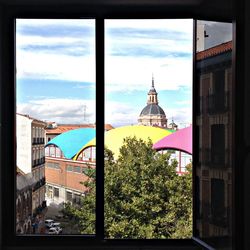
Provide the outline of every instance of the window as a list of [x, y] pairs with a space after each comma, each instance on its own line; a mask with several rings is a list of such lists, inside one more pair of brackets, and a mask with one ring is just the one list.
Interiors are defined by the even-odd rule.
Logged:
[[71, 202], [72, 202], [72, 201], [73, 197], [72, 199], [73, 195], [72, 192], [66, 191], [66, 201]]
[[60, 168], [59, 163], [51, 162], [46, 162], [46, 167], [50, 168], [59, 169]]
[[[17, 13], [14, 11], [16, 7], [15, 3], [11, 6], [8, 4], [4, 7], [1, 4], [0, 8], [2, 13], [4, 11], [5, 15], [1, 15], [1, 22], [5, 25], [1, 26], [1, 37], [5, 38], [0, 40], [2, 50], [1, 51], [1, 61], [5, 63], [1, 63], [1, 73], [5, 72], [1, 79], [1, 83], [6, 84], [13, 81], [13, 76], [7, 72], [12, 72], [13, 63], [12, 48], [13, 50], [11, 35], [13, 33], [10, 29], [10, 26], [4, 24], [11, 24], [13, 16], [25, 16], [24, 13], [20, 13], [21, 10], [25, 10], [26, 15], [39, 16], [46, 12], [46, 16], [52, 12], [68, 16], [70, 10], [75, 13], [81, 12], [81, 17], [89, 11], [95, 16], [96, 12], [93, 9], [100, 12], [115, 13], [116, 16], [130, 17], [136, 14], [137, 17], [143, 17], [142, 13], [151, 13], [151, 16], [164, 16], [169, 14], [172, 16], [183, 16], [181, 15], [195, 17], [196, 17], [199, 12], [199, 17], [204, 16], [212, 19], [216, 17], [222, 20], [226, 17], [226, 19], [231, 19], [231, 9], [230, 4], [226, 4], [224, 1], [216, 3], [216, 8], [214, 8], [215, 4], [214, 1], [194, 1], [186, 3], [184, 7], [179, 0], [178, 6], [173, 3], [170, 5], [164, 5], [161, 1], [161, 5], [155, 5], [152, 1], [152, 5], [143, 7], [143, 5], [125, 5], [125, 8], [118, 6], [117, 4], [113, 5], [111, 3], [111, 8], [105, 5], [103, 12], [102, 12], [101, 8], [87, 8], [90, 6], [81, 6], [80, 1], [76, 9], [72, 6], [68, 9], [62, 7], [61, 3], [54, 7], [45, 3], [41, 6], [29, 5], [22, 6]], [[237, 76], [237, 78], [241, 79], [237, 88], [236, 95], [242, 97], [242, 101], [237, 100], [236, 110], [240, 109], [241, 106], [245, 113], [237, 116], [237, 121], [236, 128], [240, 128], [247, 125], [246, 119], [248, 112], [248, 100], [245, 99], [246, 93], [245, 88], [247, 85], [245, 78], [250, 73], [245, 71], [248, 67], [249, 69], [247, 60], [242, 60], [247, 58], [248, 50], [246, 44], [248, 44], [247, 31], [249, 27], [249, 23], [243, 23], [243, 20], [247, 20], [246, 13], [249, 13], [249, 5], [243, 6], [247, 8], [240, 9], [241, 3], [236, 5], [236, 20], [242, 27], [240, 35], [243, 37], [236, 42], [240, 52], [240, 55], [237, 59], [237, 67], [241, 76]], [[12, 124], [14, 124], [13, 117], [11, 117], [13, 104], [13, 99], [10, 93], [14, 92], [10, 84], [9, 88], [5, 88], [1, 97], [2, 103], [5, 103], [8, 109], [2, 108], [1, 117], [4, 121], [8, 121], [8, 126], [1, 127], [1, 134], [3, 142], [8, 142], [2, 150], [0, 155], [4, 155], [6, 159], [2, 159], [3, 163], [1, 166], [12, 166], [13, 161], [12, 161], [10, 156], [13, 148], [8, 138], [13, 138], [12, 134], [14, 130]], [[247, 144], [245, 144], [245, 140], [249, 141], [248, 136], [248, 132], [236, 129], [238, 137], [236, 147], [240, 147], [236, 151], [243, 152], [241, 157], [236, 158], [240, 168], [243, 172], [247, 180], [248, 175], [245, 170], [247, 165], [249, 165], [249, 160], [245, 158], [247, 155]], [[30, 244], [36, 244], [32, 239], [27, 241], [27, 237], [23, 242], [21, 238], [17, 240], [12, 241], [11, 234], [13, 232], [12, 227], [13, 223], [7, 223], [11, 218], [11, 216], [3, 216], [2, 225], [10, 225], [10, 227], [0, 231], [6, 237], [2, 237], [4, 247], [11, 244], [16, 245], [21, 242], [26, 246]], [[13, 181], [10, 181], [11, 177], [7, 174], [7, 170], [1, 169], [2, 170], [1, 174], [5, 177], [9, 177], [10, 178], [3, 178], [2, 189], [2, 197], [5, 202], [0, 205], [11, 209], [12, 205], [11, 197], [8, 198], [6, 190], [11, 190], [10, 186]], [[237, 249], [244, 249], [244, 247], [240, 247], [245, 243], [247, 245], [246, 237], [235, 229], [234, 237], [236, 234], [236, 246], [241, 246]], [[247, 202], [247, 198], [240, 192], [236, 192], [238, 198], [238, 195], [242, 195], [243, 199], [239, 199], [239, 205], [236, 205], [237, 211], [244, 211], [241, 207], [243, 200]], [[240, 229], [240, 226], [246, 217], [246, 213], [242, 213], [236, 222], [236, 226]], [[241, 182], [247, 186], [247, 182], [241, 178], [236, 169], [236, 174]], [[54, 245], [60, 244], [58, 240], [53, 238], [53, 243], [47, 243]], [[245, 225], [246, 235], [249, 235], [249, 225]], [[97, 156], [101, 155], [101, 150], [97, 149]], [[3, 209], [2, 209], [4, 215], [9, 213]], [[98, 164], [102, 165], [102, 160], [98, 163]], [[100, 75], [96, 78], [103, 78]], [[102, 120], [101, 116], [102, 110], [99, 117]], [[242, 161], [246, 160], [246, 165]], [[231, 190], [235, 191], [234, 186]], [[150, 11], [154, 11], [155, 15]], [[244, 100], [246, 100], [246, 104], [244, 104]], [[205, 132], [201, 131], [201, 135]], [[99, 142], [103, 142], [101, 138]], [[246, 187], [243, 191], [247, 191]], [[236, 184], [241, 188], [241, 185]], [[102, 62], [101, 65], [100, 68], [102, 68]], [[101, 191], [101, 188], [97, 190]], [[100, 47], [98, 47], [100, 52]]]
[[54, 197], [59, 197], [59, 188], [55, 188], [54, 186]]
[[72, 172], [73, 170], [73, 166], [69, 165], [67, 165], [66, 168], [68, 172]]
[[80, 173], [81, 173], [81, 167], [79, 166], [74, 166], [73, 168], [73, 172]]
[[198, 183], [195, 184], [196, 192], [200, 197], [196, 197], [195, 207], [198, 212], [195, 227], [195, 236], [204, 241], [211, 246], [232, 249], [232, 223], [233, 219], [232, 214], [232, 207], [228, 201], [233, 197], [232, 190], [225, 187], [232, 185], [231, 174], [233, 170], [233, 161], [228, 158], [233, 154], [234, 134], [232, 125], [234, 94], [233, 96], [234, 82], [232, 77], [233, 63], [233, 49], [232, 24], [228, 23], [205, 21], [197, 21], [197, 31], [196, 36], [197, 40], [196, 55], [196, 87], [199, 94], [195, 97], [198, 104], [202, 98], [202, 105], [207, 111], [198, 112], [195, 117], [197, 126], [199, 126], [196, 135], [197, 141], [199, 138], [200, 157], [197, 161], [199, 167], [195, 170]]

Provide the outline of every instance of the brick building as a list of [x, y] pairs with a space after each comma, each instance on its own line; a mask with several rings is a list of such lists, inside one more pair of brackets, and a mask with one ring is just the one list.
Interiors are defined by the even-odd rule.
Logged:
[[45, 126], [45, 122], [38, 120], [27, 115], [20, 114], [16, 114], [16, 159], [17, 165], [24, 174], [31, 174], [36, 182], [33, 188], [32, 193], [32, 213], [36, 213], [37, 209], [43, 206], [45, 201], [45, 159], [44, 148]]
[[91, 178], [87, 175], [88, 170], [95, 168], [95, 147], [89, 147], [83, 152], [82, 157], [74, 161], [73, 159], [76, 153], [89, 141], [95, 137], [95, 128], [77, 128], [79, 129], [70, 130], [57, 136], [48, 142], [45, 149], [46, 165], [45, 171], [46, 181], [46, 192], [47, 200], [59, 204], [63, 202], [67, 202], [80, 203], [80, 197], [84, 196], [88, 190], [83, 183]]
[[221, 240], [226, 243], [226, 239], [231, 237], [232, 233], [232, 227], [231, 223], [232, 219], [232, 161], [232, 147], [233, 143], [232, 138], [232, 126], [233, 122], [232, 113], [232, 95], [233, 91], [232, 80], [232, 42], [229, 41], [196, 53], [197, 86], [197, 97], [198, 109], [196, 119], [196, 128], [198, 132], [197, 144], [199, 145], [199, 160], [196, 172], [196, 191], [199, 198], [195, 208], [199, 219], [195, 226], [198, 235], [202, 238], [210, 238], [210, 241], [218, 242]]

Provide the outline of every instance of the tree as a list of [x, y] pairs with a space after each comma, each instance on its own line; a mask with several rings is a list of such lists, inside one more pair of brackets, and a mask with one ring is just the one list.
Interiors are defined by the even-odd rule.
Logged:
[[[111, 151], [105, 150], [105, 202], [104, 206], [105, 212], [105, 237], [110, 238], [190, 238], [192, 234], [192, 182], [191, 173], [181, 176], [176, 175], [176, 167], [177, 161], [169, 161], [170, 154], [161, 154], [152, 149], [152, 141], [145, 142], [140, 139], [132, 138], [126, 138], [123, 145], [120, 150], [120, 154], [117, 160], [114, 159]], [[84, 201], [82, 208], [73, 210], [73, 213], [78, 219], [82, 233], [89, 233], [89, 225], [93, 223], [90, 229], [94, 229], [94, 218], [95, 190], [93, 187], [87, 196], [83, 199]]]

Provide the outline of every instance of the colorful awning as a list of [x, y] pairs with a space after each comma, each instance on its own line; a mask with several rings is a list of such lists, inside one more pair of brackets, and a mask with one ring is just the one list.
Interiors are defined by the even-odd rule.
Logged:
[[165, 137], [157, 142], [153, 145], [153, 148], [157, 150], [166, 149], [173, 149], [182, 151], [187, 153], [192, 154], [192, 125], [189, 126], [189, 127], [181, 129], [172, 134]]

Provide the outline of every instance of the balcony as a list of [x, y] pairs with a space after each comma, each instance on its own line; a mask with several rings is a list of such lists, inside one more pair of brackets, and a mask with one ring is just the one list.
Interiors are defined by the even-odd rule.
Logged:
[[33, 192], [45, 185], [46, 181], [44, 176], [43, 178], [36, 182], [34, 186], [33, 187]]
[[225, 93], [220, 95], [221, 94], [212, 94], [208, 96], [207, 97], [207, 113], [211, 115], [216, 114], [222, 114], [228, 111], [229, 107], [229, 93], [227, 90]]
[[229, 150], [227, 149], [223, 150], [225, 151], [217, 152], [213, 151], [213, 149], [209, 148], [203, 148], [199, 150], [200, 157], [199, 155], [199, 161], [198, 165], [203, 165], [208, 166], [211, 168], [224, 168], [229, 167]]
[[32, 146], [33, 145], [45, 144], [43, 143], [45, 142], [43, 137], [38, 137], [40, 138], [37, 137], [35, 138], [33, 138], [32, 142]]
[[33, 159], [32, 166], [33, 167], [35, 167], [41, 165], [45, 163], [45, 157], [42, 157], [42, 158], [34, 160]]
[[219, 227], [224, 227], [222, 228], [228, 227], [229, 223], [229, 208], [224, 207], [219, 210], [221, 211], [215, 211], [210, 214], [209, 219], [209, 223]]

